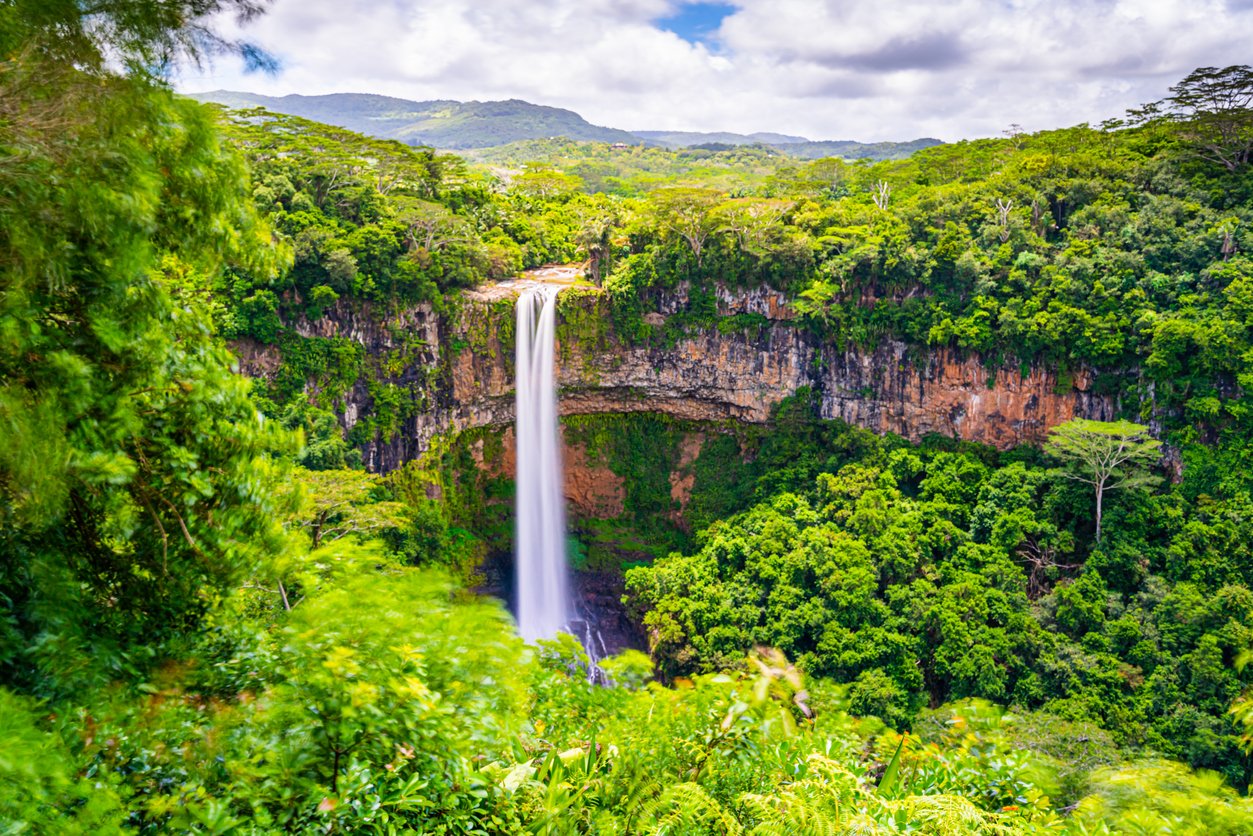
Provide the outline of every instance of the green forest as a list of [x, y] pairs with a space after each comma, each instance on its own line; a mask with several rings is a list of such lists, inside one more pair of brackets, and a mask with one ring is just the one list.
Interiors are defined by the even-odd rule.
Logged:
[[[227, 110], [175, 95], [167, 75], [178, 63], [232, 54], [265, 69], [269, 56], [214, 27], [224, 13], [248, 20], [266, 11], [254, 0], [12, 0], [0, 4], [0, 418], [0, 816], [0, 834], [1117, 834], [1253, 833], [1253, 469], [1253, 68], [1199, 68], [1141, 108], [1103, 123], [939, 145], [893, 160], [796, 159], [764, 146], [663, 149], [544, 139], [462, 157], [257, 109]], [[317, 327], [336, 319], [387, 326], [415, 310], [468, 326], [451, 356], [512, 349], [512, 303], [494, 303], [479, 324], [466, 292], [537, 266], [581, 262], [586, 279], [560, 303], [562, 346], [669, 350], [701, 332], [755, 336], [772, 326], [758, 313], [720, 314], [719, 293], [767, 288], [784, 293], [796, 317], [786, 326], [840, 350], [903, 343], [914, 358], [949, 349], [992, 368], [1046, 368], [1117, 405], [1116, 421], [1064, 421], [1040, 444], [1001, 449], [933, 434], [913, 441], [822, 418], [820, 393], [802, 388], [775, 407], [770, 423], [701, 422], [648, 411], [568, 417], [564, 431], [625, 486], [616, 517], [570, 520], [573, 571], [613, 577], [643, 642], [599, 663], [608, 684], [589, 683], [589, 656], [574, 636], [524, 645], [503, 601], [479, 591], [488, 566], [511, 553], [513, 480], [479, 465], [502, 457], [499, 426], [449, 433], [386, 474], [367, 459], [434, 409], [451, 375], [414, 333], [395, 333], [386, 355]], [[669, 479], [679, 466], [691, 473], [690, 498], [678, 509]], [[241, 374], [244, 354], [269, 358], [266, 375]], [[705, 443], [684, 463], [682, 439], [699, 432]], [[370, 408], [346, 421], [349, 394]]]

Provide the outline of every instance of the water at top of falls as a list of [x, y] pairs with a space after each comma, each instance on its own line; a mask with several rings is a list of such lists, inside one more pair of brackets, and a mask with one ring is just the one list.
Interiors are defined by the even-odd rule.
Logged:
[[543, 286], [525, 289], [517, 301], [516, 356], [516, 520], [515, 541], [519, 631], [525, 640], [552, 639], [566, 627], [570, 614], [566, 552], [565, 502], [558, 430], [554, 359], [557, 287]]

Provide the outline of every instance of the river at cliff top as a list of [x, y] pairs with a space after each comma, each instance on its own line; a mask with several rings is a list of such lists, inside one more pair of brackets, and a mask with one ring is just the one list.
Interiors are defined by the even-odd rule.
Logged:
[[525, 288], [540, 285], [592, 288], [596, 287], [586, 280], [582, 265], [557, 265], [553, 264], [527, 270], [516, 277], [491, 284], [482, 285], [464, 293], [470, 299], [492, 301], [515, 297]]

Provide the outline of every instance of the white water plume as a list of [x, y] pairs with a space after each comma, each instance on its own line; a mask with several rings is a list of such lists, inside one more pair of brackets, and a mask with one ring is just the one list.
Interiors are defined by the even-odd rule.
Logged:
[[557, 287], [542, 286], [524, 289], [517, 302], [516, 353], [516, 517], [515, 546], [519, 631], [526, 641], [555, 638], [568, 622], [569, 606], [563, 473], [559, 445], [554, 370], [554, 347]]

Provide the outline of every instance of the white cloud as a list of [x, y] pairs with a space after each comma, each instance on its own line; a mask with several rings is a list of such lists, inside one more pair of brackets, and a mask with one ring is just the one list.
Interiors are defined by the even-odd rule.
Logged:
[[193, 92], [221, 87], [277, 95], [288, 93], [373, 92], [413, 99], [518, 99], [571, 108], [597, 124], [638, 129], [777, 131], [824, 139], [907, 139], [930, 134], [947, 140], [997, 134], [1012, 122], [1036, 129], [1099, 121], [1166, 94], [1167, 88], [1197, 66], [1243, 63], [1253, 25], [1253, 0], [890, 0], [735, 0], [736, 12], [724, 20], [713, 45], [693, 44], [650, 23], [675, 11], [678, 0], [324, 0], [276, 0], [269, 13], [242, 33], [277, 55], [285, 67], [277, 77], [245, 76], [226, 59], [208, 74], [184, 76], [179, 88]]

